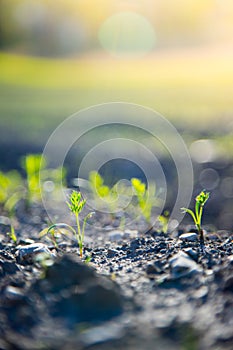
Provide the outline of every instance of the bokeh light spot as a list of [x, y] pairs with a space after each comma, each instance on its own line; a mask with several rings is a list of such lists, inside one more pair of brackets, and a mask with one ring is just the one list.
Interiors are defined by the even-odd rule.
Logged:
[[218, 224], [221, 229], [226, 230], [231, 230], [232, 228], [232, 211], [222, 211], [220, 215], [218, 220]]
[[220, 179], [217, 171], [211, 168], [206, 168], [200, 173], [199, 180], [201, 186], [207, 190], [212, 190], [216, 188], [218, 186], [219, 182]]
[[233, 198], [233, 177], [226, 177], [222, 180], [220, 188], [222, 193], [224, 197], [229, 198]]
[[143, 16], [133, 12], [120, 12], [108, 18], [102, 25], [99, 30], [98, 37], [101, 44], [103, 48], [114, 56], [119, 57], [130, 57], [134, 56], [138, 57], [143, 56], [151, 51], [155, 47], [155, 43], [156, 39], [155, 31], [151, 23]]
[[213, 141], [208, 139], [201, 139], [193, 142], [190, 147], [190, 152], [192, 159], [196, 161], [197, 163], [201, 163], [210, 162], [214, 160], [216, 156], [216, 149], [215, 145]]

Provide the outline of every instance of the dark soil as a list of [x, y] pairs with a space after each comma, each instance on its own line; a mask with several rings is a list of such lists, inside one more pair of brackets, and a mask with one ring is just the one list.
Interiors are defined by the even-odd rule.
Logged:
[[0, 226], [0, 349], [105, 349], [139, 350], [144, 349], [185, 349], [189, 350], [202, 349], [233, 349], [233, 234], [225, 231], [205, 234], [205, 247], [203, 250], [193, 232], [187, 236], [181, 235], [189, 230], [185, 228], [169, 235], [151, 230], [143, 234], [135, 230], [122, 231], [111, 229], [101, 232], [87, 231], [84, 255], [83, 260], [79, 258], [77, 244], [71, 240], [61, 241], [57, 250], [47, 241], [38, 240], [41, 223], [32, 225], [33, 216], [28, 215], [28, 223], [19, 224], [17, 229], [18, 239], [17, 245], [13, 244], [5, 234], [8, 229], [6, 220]]

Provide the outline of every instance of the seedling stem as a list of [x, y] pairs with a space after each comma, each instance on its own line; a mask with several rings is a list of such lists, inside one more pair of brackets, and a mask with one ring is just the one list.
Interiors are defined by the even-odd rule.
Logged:
[[186, 213], [190, 214], [193, 219], [195, 225], [198, 231], [199, 236], [201, 245], [204, 245], [204, 237], [203, 230], [201, 224], [202, 219], [203, 211], [204, 206], [209, 197], [209, 193], [204, 190], [196, 197], [195, 210], [195, 212], [190, 209], [186, 208], [181, 208], [182, 211]]

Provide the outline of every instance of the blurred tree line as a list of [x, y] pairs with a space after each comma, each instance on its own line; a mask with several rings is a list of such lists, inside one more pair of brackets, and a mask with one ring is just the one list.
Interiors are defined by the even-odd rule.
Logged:
[[77, 52], [85, 49], [85, 46], [88, 41], [88, 34], [83, 21], [77, 14], [74, 15], [69, 7], [63, 6], [61, 2], [53, 1], [42, 1], [36, 0], [32, 1], [14, 0], [0, 0], [0, 49], [7, 49], [12, 48], [17, 51], [40, 55], [52, 56], [65, 53]]
[[143, 15], [153, 24], [158, 38], [157, 47], [199, 44], [219, 40], [227, 40], [233, 37], [233, 4], [232, 0], [139, 0], [56, 0], [0, 0], [0, 50], [13, 50], [31, 54], [52, 56], [79, 52], [99, 48], [98, 37], [98, 30], [104, 20], [113, 14], [122, 11], [135, 11]]

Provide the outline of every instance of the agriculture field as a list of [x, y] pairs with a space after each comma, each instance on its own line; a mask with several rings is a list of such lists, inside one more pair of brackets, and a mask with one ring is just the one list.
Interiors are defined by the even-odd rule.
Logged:
[[53, 59], [37, 58], [4, 53], [0, 53], [0, 115], [1, 141], [9, 142], [9, 136], [15, 140], [27, 142], [34, 144], [43, 144], [54, 129], [65, 118], [81, 109], [97, 104], [115, 101], [124, 101], [143, 105], [157, 110], [181, 129], [188, 133], [198, 131], [218, 132], [226, 133], [232, 125], [233, 117], [233, 101], [232, 97], [233, 85], [233, 53], [219, 48], [213, 48], [209, 50], [203, 49], [159, 52], [142, 59], [131, 60], [115, 59], [105, 55], [91, 54], [79, 58], [65, 59]]

